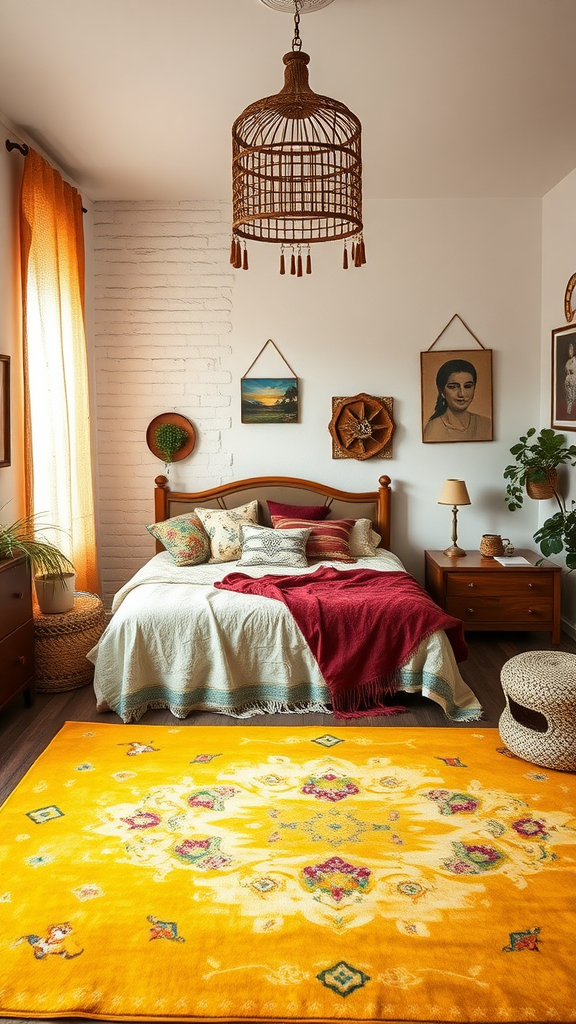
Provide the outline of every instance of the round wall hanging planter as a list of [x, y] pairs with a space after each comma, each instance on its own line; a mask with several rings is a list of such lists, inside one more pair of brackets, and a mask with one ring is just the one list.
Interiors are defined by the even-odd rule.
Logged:
[[172, 412], [168, 412], [156, 416], [149, 424], [146, 433], [146, 442], [151, 452], [166, 464], [179, 461], [189, 456], [195, 447], [196, 435], [195, 429], [190, 420], [180, 414]]
[[355, 396], [346, 398], [333, 398], [333, 415], [329, 427], [333, 443], [333, 458], [350, 458], [364, 460], [377, 456], [385, 458], [392, 458], [392, 448], [391, 441], [394, 430], [394, 423], [392, 417], [392, 399], [375, 397], [363, 392]]

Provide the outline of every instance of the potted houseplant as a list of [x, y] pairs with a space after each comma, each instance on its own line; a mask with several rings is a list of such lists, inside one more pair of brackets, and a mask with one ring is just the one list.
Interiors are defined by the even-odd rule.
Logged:
[[530, 428], [510, 450], [516, 463], [508, 465], [504, 471], [504, 477], [507, 481], [505, 499], [511, 512], [522, 506], [526, 486], [531, 480], [546, 487], [534, 496], [555, 498], [559, 510], [546, 520], [533, 536], [545, 558], [565, 551], [566, 565], [570, 572], [576, 568], [576, 503], [572, 501], [570, 509], [559, 491], [557, 470], [560, 465], [576, 466], [576, 445], [565, 445], [565, 436], [545, 427], [536, 437], [536, 428]]
[[536, 428], [530, 428], [509, 451], [516, 458], [514, 463], [507, 466], [504, 471], [504, 477], [507, 481], [505, 499], [510, 510], [514, 511], [522, 506], [525, 491], [531, 496], [539, 498], [558, 498], [557, 481], [557, 470], [560, 465], [576, 465], [576, 445], [566, 446], [564, 435], [544, 427], [536, 437]]
[[[8, 525], [0, 524], [0, 559], [24, 555], [27, 563], [33, 567], [36, 592], [41, 611], [45, 613], [57, 613], [71, 610], [74, 604], [75, 570], [73, 563], [62, 551], [38, 532], [38, 515], [27, 515]], [[60, 529], [53, 526], [43, 526], [42, 529]]]

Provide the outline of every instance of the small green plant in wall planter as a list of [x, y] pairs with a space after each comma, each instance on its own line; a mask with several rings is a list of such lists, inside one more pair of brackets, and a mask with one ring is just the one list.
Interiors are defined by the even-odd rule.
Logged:
[[195, 446], [196, 436], [195, 428], [189, 419], [181, 414], [173, 412], [160, 414], [149, 423], [146, 434], [147, 445], [152, 453], [164, 462], [166, 471], [169, 472], [169, 467], [172, 463], [182, 460], [191, 454]]
[[540, 498], [555, 498], [559, 510], [544, 522], [533, 536], [544, 556], [548, 557], [565, 552], [566, 565], [570, 572], [576, 568], [576, 509], [574, 501], [568, 509], [565, 500], [558, 488], [558, 467], [562, 465], [576, 466], [576, 445], [565, 446], [565, 436], [547, 428], [543, 428], [537, 436], [535, 428], [530, 428], [510, 450], [516, 461], [506, 467], [503, 475], [507, 482], [505, 498], [510, 512], [522, 507], [525, 493], [530, 493], [530, 485], [535, 486], [534, 496]]
[[156, 443], [164, 459], [165, 463], [170, 463], [174, 461], [174, 456], [184, 445], [188, 438], [188, 433], [183, 427], [170, 423], [162, 423], [155, 427], [155, 435]]

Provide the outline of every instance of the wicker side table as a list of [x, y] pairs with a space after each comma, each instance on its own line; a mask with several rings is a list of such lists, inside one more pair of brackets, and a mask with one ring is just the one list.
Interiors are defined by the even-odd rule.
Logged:
[[37, 673], [37, 691], [42, 692], [56, 692], [69, 690], [91, 683], [95, 667], [85, 658], [88, 651], [97, 643], [104, 629], [106, 616], [102, 602], [97, 596], [86, 593], [76, 593], [74, 599], [74, 609], [68, 612], [56, 614], [43, 614], [36, 603], [34, 607], [35, 650]]
[[[576, 772], [576, 656], [566, 652], [545, 650], [524, 652], [513, 657], [504, 664], [501, 671], [501, 682], [506, 700], [506, 706], [499, 720], [499, 733], [506, 746], [519, 757], [545, 767]], [[523, 709], [540, 713], [547, 722], [547, 730], [541, 731], [522, 722], [515, 716], [511, 701], [517, 705], [516, 715], [520, 715]]]

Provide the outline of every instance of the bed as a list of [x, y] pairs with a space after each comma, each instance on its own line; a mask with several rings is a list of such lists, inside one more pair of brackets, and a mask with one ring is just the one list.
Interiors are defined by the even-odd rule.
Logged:
[[[269, 529], [273, 524], [268, 503], [282, 507], [322, 506], [325, 523], [353, 522], [353, 533], [368, 521], [371, 541], [368, 551], [349, 563], [324, 557], [300, 568], [278, 569], [278, 565], [244, 565], [236, 559], [179, 566], [157, 538], [155, 555], [118, 591], [112, 604], [112, 617], [98, 644], [87, 655], [94, 665], [94, 685], [98, 711], [113, 711], [125, 722], [138, 721], [149, 708], [168, 708], [177, 719], [198, 711], [216, 712], [239, 719], [267, 713], [332, 712], [331, 693], [308, 643], [286, 604], [258, 594], [235, 593], [221, 588], [222, 582], [241, 572], [243, 579], [263, 581], [278, 573], [311, 579], [316, 572], [338, 570], [338, 576], [361, 567], [380, 580], [380, 573], [407, 576], [400, 560], [390, 551], [391, 480], [386, 476], [380, 477], [378, 489], [372, 492], [348, 492], [303, 479], [269, 476], [236, 481], [197, 493], [171, 491], [165, 476], [157, 477], [154, 495], [155, 524], [166, 524], [201, 509], [205, 518], [209, 513], [242, 508], [256, 502], [258, 526]], [[440, 629], [425, 638], [399, 668], [394, 679], [397, 690], [421, 694], [440, 705], [450, 721], [469, 721], [481, 718], [480, 703], [460, 675], [454, 651], [445, 631]]]

